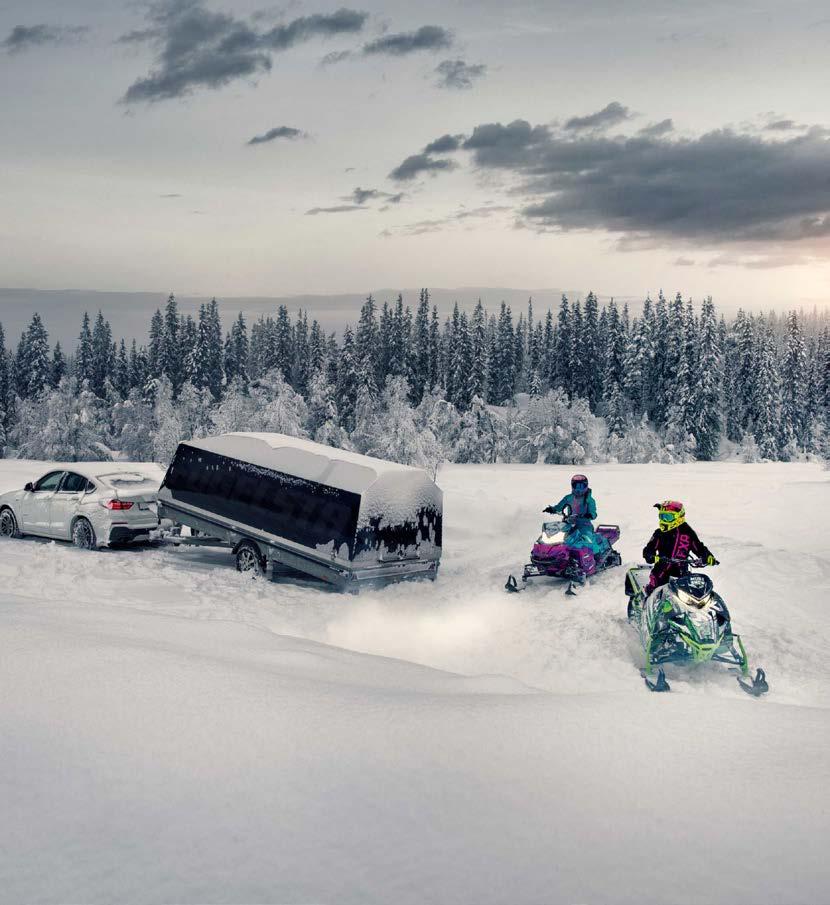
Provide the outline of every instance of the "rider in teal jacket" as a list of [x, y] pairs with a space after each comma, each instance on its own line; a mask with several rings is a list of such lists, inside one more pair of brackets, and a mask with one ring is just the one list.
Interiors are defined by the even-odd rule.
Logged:
[[594, 532], [592, 523], [597, 517], [597, 507], [585, 475], [577, 474], [571, 478], [572, 493], [567, 494], [554, 506], [549, 506], [543, 511], [552, 514], [561, 513], [569, 517], [572, 527], [566, 539], [566, 543], [574, 547], [590, 547], [595, 554], [607, 550], [607, 543], [604, 538]]

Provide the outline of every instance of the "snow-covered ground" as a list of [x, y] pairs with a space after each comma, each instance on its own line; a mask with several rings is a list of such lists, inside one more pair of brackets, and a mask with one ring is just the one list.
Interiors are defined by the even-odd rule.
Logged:
[[[570, 470], [561, 467], [449, 466], [438, 474], [445, 496], [444, 562], [437, 583], [407, 584], [348, 598], [308, 584], [258, 582], [237, 574], [224, 551], [150, 548], [92, 553], [34, 539], [0, 543], [0, 901], [365, 903], [732, 902], [830, 902], [830, 757], [830, 549], [823, 523], [830, 506], [830, 474], [813, 465], [700, 464], [688, 466], [600, 466], [589, 469], [602, 520], [620, 523], [623, 559], [633, 563], [656, 522], [652, 502], [667, 497], [684, 499], [691, 522], [723, 563], [713, 574], [755, 663], [766, 668], [772, 691], [765, 699], [750, 699], [728, 675], [711, 669], [674, 679], [672, 695], [650, 695], [637, 675], [637, 642], [624, 620], [623, 569], [601, 575], [576, 599], [549, 585], [508, 596], [502, 583], [525, 559], [545, 505], [564, 494]], [[0, 492], [40, 475], [40, 464], [0, 461]]]

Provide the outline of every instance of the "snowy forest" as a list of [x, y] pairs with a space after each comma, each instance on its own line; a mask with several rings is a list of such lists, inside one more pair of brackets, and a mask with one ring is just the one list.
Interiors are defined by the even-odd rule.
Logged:
[[480, 463], [670, 462], [739, 457], [746, 461], [828, 458], [830, 446], [830, 318], [825, 314], [739, 314], [728, 322], [707, 298], [698, 308], [682, 296], [646, 298], [637, 317], [611, 300], [601, 305], [594, 293], [574, 302], [563, 296], [558, 311], [537, 317], [531, 300], [517, 319], [507, 304], [489, 313], [480, 302], [470, 314], [456, 307], [443, 323], [425, 288], [414, 310], [400, 297], [379, 307], [371, 295], [364, 303], [354, 326], [327, 336], [305, 311], [292, 318], [285, 307], [248, 325], [240, 312], [225, 332], [216, 300], [201, 306], [197, 318], [180, 314], [174, 295], [152, 317], [146, 342], [114, 338], [104, 314], [83, 318], [76, 348], [68, 352], [50, 342], [46, 323], [35, 313], [15, 350], [8, 349], [0, 324], [0, 455], [51, 460], [118, 458], [168, 463], [179, 440], [226, 431], [275, 431], [435, 470], [441, 462]]

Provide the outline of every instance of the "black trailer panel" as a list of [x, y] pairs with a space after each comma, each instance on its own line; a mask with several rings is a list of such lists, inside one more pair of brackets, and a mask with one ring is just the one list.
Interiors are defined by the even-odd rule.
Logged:
[[349, 551], [349, 560], [354, 554], [356, 529], [361, 499], [358, 494], [299, 478], [208, 451], [180, 444], [162, 485], [170, 490], [172, 499], [311, 548], [334, 544], [334, 550], [345, 544]]

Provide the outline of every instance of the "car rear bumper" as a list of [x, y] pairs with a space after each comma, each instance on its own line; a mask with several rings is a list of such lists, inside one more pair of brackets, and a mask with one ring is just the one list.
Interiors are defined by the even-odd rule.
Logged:
[[128, 543], [140, 539], [144, 539], [148, 537], [150, 532], [156, 528], [157, 524], [144, 527], [135, 527], [122, 525], [112, 526], [109, 531], [108, 544], [119, 544]]

